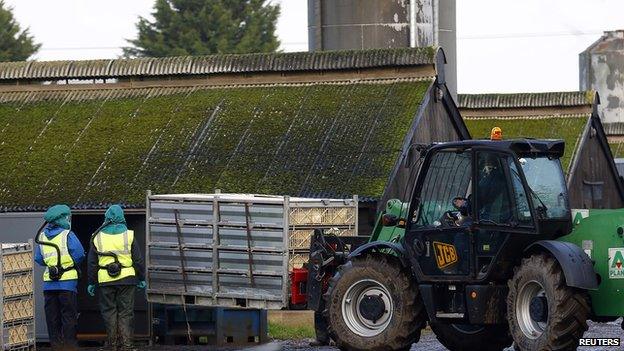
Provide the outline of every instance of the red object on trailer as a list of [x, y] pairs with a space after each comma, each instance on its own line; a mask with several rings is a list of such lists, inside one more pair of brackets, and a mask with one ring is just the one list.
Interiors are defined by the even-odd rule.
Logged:
[[307, 303], [307, 288], [308, 270], [305, 268], [294, 268], [290, 273], [291, 293], [290, 300], [292, 305], [301, 305]]

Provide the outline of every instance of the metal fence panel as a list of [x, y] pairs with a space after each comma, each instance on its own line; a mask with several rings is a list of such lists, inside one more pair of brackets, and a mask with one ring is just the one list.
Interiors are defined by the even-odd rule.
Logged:
[[154, 195], [148, 193], [147, 200], [146, 246], [147, 278], [147, 295], [149, 301], [159, 303], [278, 309], [288, 306], [289, 294], [289, 271], [295, 263], [300, 264], [305, 261], [313, 228], [338, 228], [337, 235], [357, 235], [357, 196], [352, 199], [315, 199], [243, 194], [188, 194]]

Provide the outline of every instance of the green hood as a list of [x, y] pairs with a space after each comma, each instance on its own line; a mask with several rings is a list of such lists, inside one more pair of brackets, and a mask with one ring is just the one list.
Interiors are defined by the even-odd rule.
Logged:
[[105, 222], [104, 220], [102, 231], [108, 234], [119, 234], [125, 232], [127, 229], [126, 223], [123, 210], [121, 206], [117, 205], [111, 205], [107, 210], [105, 214]]
[[71, 229], [71, 212], [70, 208], [66, 205], [62, 204], [58, 204], [53, 206], [48, 209], [44, 215], [44, 220], [50, 224], [66, 229]]

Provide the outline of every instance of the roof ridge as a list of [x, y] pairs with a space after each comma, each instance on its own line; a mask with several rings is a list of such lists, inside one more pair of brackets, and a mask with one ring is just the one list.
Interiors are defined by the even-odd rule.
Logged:
[[225, 73], [303, 71], [355, 69], [394, 66], [434, 65], [437, 47], [423, 47], [421, 48], [391, 48], [356, 50], [276, 53], [225, 54], [193, 56], [176, 56], [157, 58], [131, 58], [57, 61], [25, 61], [0, 63], [0, 81], [5, 80], [98, 79], [140, 76], [202, 75]]
[[525, 116], [527, 115], [519, 116], [465, 116], [463, 120], [475, 120], [496, 119], [508, 120], [519, 119], [541, 119], [564, 118], [587, 118], [591, 116], [591, 112], [586, 113], [564, 114], [539, 115]]
[[548, 92], [516, 93], [496, 93], [474, 94], [458, 94], [458, 108], [489, 109], [503, 108], [534, 107], [571, 106], [577, 106], [592, 105], [595, 93], [593, 90], [587, 91], [570, 91]]

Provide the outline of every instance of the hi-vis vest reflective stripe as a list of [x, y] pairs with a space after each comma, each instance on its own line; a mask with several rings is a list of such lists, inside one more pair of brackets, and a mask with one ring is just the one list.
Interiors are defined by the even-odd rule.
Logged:
[[[67, 268], [72, 267], [74, 264], [73, 260], [69, 252], [67, 245], [69, 230], [64, 230], [51, 239], [48, 238], [43, 231], [39, 235], [39, 242], [49, 242], [58, 246], [61, 254], [60, 261], [62, 267]], [[40, 249], [44, 262], [47, 266], [42, 277], [44, 281], [52, 281], [49, 276], [49, 269], [48, 267], [57, 265], [57, 252], [54, 247], [47, 245], [40, 245]], [[78, 279], [78, 274], [75, 268], [70, 270], [65, 271], [60, 279], [61, 281]]]
[[[115, 277], [110, 277], [107, 271], [108, 270], [100, 268], [98, 271], [98, 282], [101, 283], [111, 282], [135, 275], [131, 253], [131, 249], [134, 238], [134, 232], [131, 230], [127, 230], [126, 232], [118, 234], [108, 234], [100, 232], [94, 237], [94, 244], [98, 252], [111, 252], [117, 255], [118, 260], [123, 267], [119, 276]], [[98, 255], [98, 260], [99, 266], [104, 267], [109, 264], [114, 262], [114, 258], [109, 256]]]

